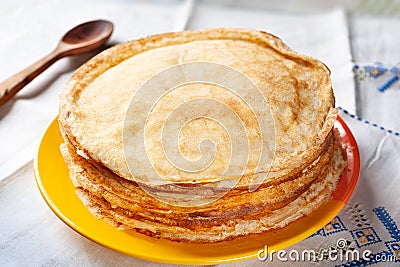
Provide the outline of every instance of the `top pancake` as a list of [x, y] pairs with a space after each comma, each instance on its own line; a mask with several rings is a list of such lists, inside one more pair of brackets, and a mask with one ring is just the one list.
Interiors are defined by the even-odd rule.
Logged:
[[[207, 30], [160, 34], [118, 45], [101, 53], [79, 68], [70, 80], [60, 96], [60, 127], [81, 155], [104, 166], [125, 179], [134, 180], [128, 168], [124, 155], [123, 136], [124, 123], [132, 138], [139, 138], [135, 134], [143, 130], [146, 155], [130, 158], [143, 176], [148, 173], [145, 162], [147, 156], [156, 172], [174, 182], [203, 182], [241, 176], [248, 177], [252, 174], [271, 171], [268, 178], [272, 179], [308, 165], [318, 157], [336, 118], [332, 88], [327, 67], [319, 61], [293, 52], [278, 38], [261, 31], [237, 29], [207, 29]], [[146, 119], [146, 128], [137, 128], [137, 118], [129, 117], [125, 123], [125, 115], [131, 101], [141, 86], [153, 76], [172, 66], [191, 62], [210, 62], [229, 66], [251, 80], [261, 93], [268, 105], [249, 106], [245, 100], [254, 96], [247, 88], [239, 88], [235, 93], [215, 84], [186, 84], [168, 92], [154, 106], [151, 113]], [[248, 160], [245, 171], [240, 170], [242, 163], [234, 160], [239, 154], [234, 155], [230, 141], [240, 138], [238, 131], [232, 131], [237, 125], [232, 119], [224, 120], [223, 128], [214, 117], [218, 113], [223, 118], [228, 116], [223, 108], [204, 110], [200, 116], [179, 128], [178, 142], [180, 152], [187, 161], [194, 162], [202, 156], [199, 146], [202, 140], [211, 139], [215, 145], [215, 156], [207, 169], [194, 173], [183, 171], [170, 163], [163, 152], [162, 130], [168, 117], [182, 118], [192, 111], [194, 115], [198, 110], [178, 110], [179, 105], [201, 98], [214, 100], [230, 108], [246, 130], [248, 145], [238, 142], [236, 151], [244, 151]], [[274, 123], [275, 131], [261, 132], [256, 115], [269, 117], [266, 110], [272, 114], [270, 123]], [[269, 157], [266, 161], [272, 163], [271, 170], [267, 164], [258, 166], [262, 152]], [[216, 79], [225, 73], [213, 73]], [[224, 173], [229, 165], [233, 165], [229, 172]], [[153, 92], [148, 91], [149, 98], [154, 97]]]

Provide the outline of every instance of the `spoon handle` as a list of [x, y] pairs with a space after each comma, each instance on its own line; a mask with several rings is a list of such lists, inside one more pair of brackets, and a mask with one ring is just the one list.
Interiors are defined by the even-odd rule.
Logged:
[[43, 58], [17, 73], [0, 83], [0, 107], [13, 97], [18, 92], [25, 86], [45, 70], [55, 62], [62, 57], [58, 49], [57, 49], [52, 52]]

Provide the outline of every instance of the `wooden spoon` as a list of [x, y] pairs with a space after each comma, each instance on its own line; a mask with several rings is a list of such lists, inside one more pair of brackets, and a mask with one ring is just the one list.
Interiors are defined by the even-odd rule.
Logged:
[[10, 77], [1, 83], [0, 84], [0, 107], [14, 96], [19, 91], [41, 73], [58, 60], [64, 57], [89, 52], [105, 44], [113, 32], [113, 25], [111, 22], [104, 20], [94, 20], [76, 26], [65, 34], [60, 41], [54, 51], [35, 63]]

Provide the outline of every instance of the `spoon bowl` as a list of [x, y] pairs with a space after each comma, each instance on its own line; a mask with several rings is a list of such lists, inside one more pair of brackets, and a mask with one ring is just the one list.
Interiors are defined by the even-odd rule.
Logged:
[[82, 53], [89, 52], [101, 46], [108, 40], [111, 35], [113, 31], [113, 25], [111, 22], [104, 20], [97, 20], [93, 21], [86, 22], [75, 27], [67, 32], [62, 38], [60, 42], [60, 45], [64, 44], [67, 47], [71, 48], [73, 45], [74, 49], [69, 50], [69, 54], [78, 54]]

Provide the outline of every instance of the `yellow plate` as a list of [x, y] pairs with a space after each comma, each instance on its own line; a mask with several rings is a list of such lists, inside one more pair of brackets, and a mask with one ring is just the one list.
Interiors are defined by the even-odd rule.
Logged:
[[59, 131], [57, 119], [52, 122], [44, 134], [34, 161], [36, 182], [43, 197], [49, 206], [60, 219], [80, 234], [94, 241], [111, 249], [142, 259], [160, 262], [180, 264], [216, 264], [255, 258], [258, 251], [268, 245], [270, 251], [283, 249], [308, 237], [326, 224], [340, 212], [353, 192], [358, 179], [360, 162], [357, 145], [350, 131], [340, 117], [335, 125], [341, 132], [343, 144], [347, 146], [349, 170], [342, 175], [338, 188], [333, 195], [333, 198], [311, 214], [291, 224], [285, 228], [256, 237], [249, 240], [240, 240], [204, 245], [177, 243], [169, 241], [152, 239], [139, 234], [124, 231], [120, 231], [101, 220], [96, 219], [87, 209], [78, 198], [75, 193], [74, 187], [68, 175], [67, 169], [58, 147], [63, 142]]

